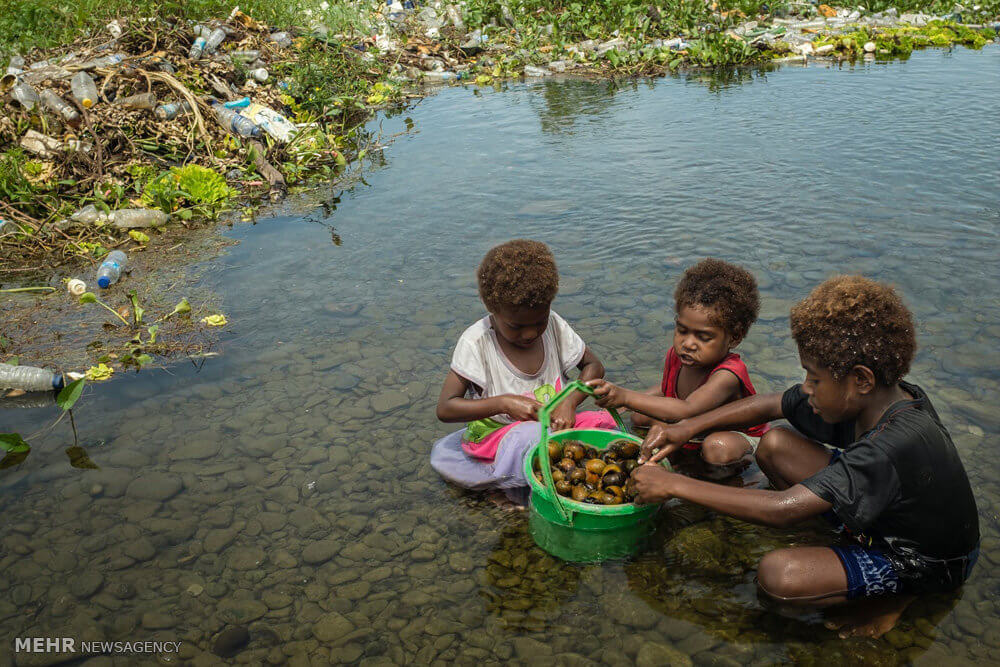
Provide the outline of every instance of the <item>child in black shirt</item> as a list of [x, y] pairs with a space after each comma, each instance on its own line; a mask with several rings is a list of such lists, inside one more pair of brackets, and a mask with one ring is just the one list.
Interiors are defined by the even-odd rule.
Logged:
[[828, 624], [841, 630], [841, 636], [860, 635], [880, 636], [893, 627], [914, 594], [957, 588], [967, 579], [978, 554], [979, 532], [977, 509], [967, 475], [951, 440], [923, 389], [900, 380], [909, 368], [916, 347], [912, 315], [892, 288], [855, 275], [828, 279], [791, 310], [791, 324], [806, 380], [781, 394], [753, 396], [673, 424], [653, 426], [643, 446], [643, 456], [655, 462], [700, 433], [744, 426], [785, 417], [797, 431], [774, 428], [762, 438], [755, 457], [776, 490], [730, 488], [684, 477], [654, 465], [641, 466], [633, 473], [640, 502], [660, 502], [672, 497], [683, 498], [742, 519], [772, 526], [787, 526], [819, 514], [836, 521], [854, 541], [844, 546], [789, 548], [767, 554], [758, 567], [758, 584], [763, 593], [779, 601], [826, 606], [855, 600], [844, 621]]

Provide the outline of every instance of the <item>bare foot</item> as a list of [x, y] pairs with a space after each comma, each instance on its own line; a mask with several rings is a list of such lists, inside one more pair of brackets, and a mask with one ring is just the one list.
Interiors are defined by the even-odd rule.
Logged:
[[494, 491], [487, 494], [487, 499], [496, 507], [506, 512], [514, 512], [523, 511], [527, 509], [525, 505], [522, 505], [511, 500], [501, 491]]
[[837, 630], [841, 638], [864, 636], [878, 638], [893, 628], [909, 603], [913, 600], [915, 596], [889, 596], [885, 597], [868, 599], [843, 605], [837, 610], [830, 610], [831, 618], [824, 623], [828, 629]]

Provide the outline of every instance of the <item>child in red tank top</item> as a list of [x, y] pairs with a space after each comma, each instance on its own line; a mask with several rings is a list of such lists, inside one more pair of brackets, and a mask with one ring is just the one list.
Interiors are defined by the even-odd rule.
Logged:
[[[600, 406], [611, 409], [625, 407], [634, 411], [634, 423], [651, 428], [644, 444], [643, 457], [648, 457], [658, 441], [658, 423], [674, 422], [709, 411], [727, 403], [757, 394], [746, 367], [738, 354], [731, 352], [745, 337], [759, 310], [759, 297], [755, 277], [743, 268], [717, 259], [706, 259], [686, 270], [675, 291], [676, 317], [673, 344], [666, 357], [661, 385], [646, 392], [631, 391], [602, 380], [591, 380]], [[701, 450], [702, 458], [709, 464], [723, 466], [738, 462], [754, 451], [757, 442], [769, 426], [763, 424], [738, 431], [724, 431], [706, 434], [703, 440], [683, 445], [687, 449]]]

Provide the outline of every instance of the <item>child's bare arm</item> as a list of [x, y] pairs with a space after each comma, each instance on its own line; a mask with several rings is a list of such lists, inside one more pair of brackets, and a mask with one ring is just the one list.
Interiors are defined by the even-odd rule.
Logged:
[[[576, 409], [588, 396], [578, 391], [574, 391], [555, 408], [551, 415], [551, 429], [555, 431], [571, 428], [575, 425], [575, 415]], [[580, 371], [579, 380], [583, 382], [603, 377], [605, 370], [599, 359], [587, 346], [577, 366]]]
[[528, 421], [536, 419], [537, 410], [541, 405], [536, 399], [508, 394], [481, 399], [466, 399], [465, 395], [470, 384], [467, 380], [450, 369], [443, 385], [436, 410], [437, 418], [444, 422], [466, 422], [486, 418], [505, 413], [515, 420]]
[[657, 462], [675, 450], [682, 444], [702, 434], [723, 430], [746, 428], [778, 419], [783, 416], [781, 407], [782, 393], [760, 394], [727, 403], [714, 409], [680, 421], [673, 424], [657, 424], [651, 428], [643, 443], [640, 462], [649, 457], [654, 449], [661, 450], [650, 459]]
[[595, 388], [599, 406], [608, 408], [626, 407], [660, 421], [675, 422], [709, 411], [729, 401], [740, 390], [740, 380], [731, 372], [718, 372], [711, 375], [705, 383], [694, 391], [685, 399], [680, 399], [648, 394], [625, 389], [602, 380], [588, 383]]
[[[649, 428], [659, 421], [641, 413], [633, 411], [632, 418], [633, 425], [642, 428]], [[648, 395], [661, 397], [664, 395], [660, 385], [657, 385], [643, 392]]]
[[638, 467], [633, 473], [637, 494], [637, 503], [658, 503], [676, 497], [696, 503], [713, 510], [748, 522], [777, 527], [786, 527], [829, 510], [833, 506], [799, 483], [784, 491], [738, 488], [711, 483], [669, 472], [659, 465], [648, 464]]

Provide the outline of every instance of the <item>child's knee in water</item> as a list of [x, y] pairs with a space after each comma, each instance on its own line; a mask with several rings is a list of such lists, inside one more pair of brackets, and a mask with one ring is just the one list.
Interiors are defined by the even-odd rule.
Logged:
[[715, 433], [707, 437], [702, 444], [701, 455], [706, 463], [719, 466], [735, 463], [751, 452], [752, 448], [744, 437], [738, 434], [730, 433]]

